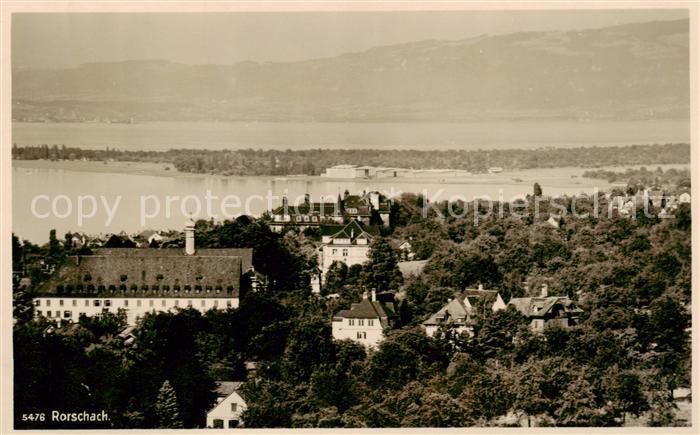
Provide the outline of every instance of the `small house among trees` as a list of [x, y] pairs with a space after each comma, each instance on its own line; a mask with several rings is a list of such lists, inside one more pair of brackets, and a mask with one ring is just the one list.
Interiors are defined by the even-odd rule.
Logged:
[[241, 417], [242, 413], [246, 408], [246, 404], [239, 392], [242, 382], [236, 382], [218, 381], [216, 390], [217, 398], [217, 403], [211, 410], [207, 412], [207, 428], [213, 428], [218, 429], [242, 427], [243, 423]]
[[360, 303], [353, 304], [349, 310], [342, 310], [332, 317], [332, 332], [333, 338], [338, 340], [349, 339], [360, 343], [369, 348], [377, 346], [384, 338], [383, 330], [390, 326], [396, 317], [394, 304], [393, 293], [387, 292], [378, 294], [373, 290], [369, 298], [366, 291]]
[[484, 290], [481, 284], [478, 289], [466, 289], [457, 296], [452, 299], [437, 312], [432, 315], [422, 324], [428, 337], [433, 337], [440, 327], [447, 327], [457, 333], [467, 332], [473, 336], [473, 316], [478, 313], [482, 313], [487, 310], [496, 311], [505, 309], [506, 305], [497, 290]]

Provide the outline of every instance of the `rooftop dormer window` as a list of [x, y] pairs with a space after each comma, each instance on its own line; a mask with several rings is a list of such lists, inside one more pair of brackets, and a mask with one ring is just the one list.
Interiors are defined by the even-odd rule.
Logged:
[[158, 281], [162, 281], [164, 278], [163, 274], [159, 274], [156, 276], [156, 280]]
[[90, 273], [86, 273], [83, 278], [84, 281], [87, 282], [88, 282], [92, 281], [92, 277]]
[[128, 278], [126, 274], [121, 274], [120, 276], [120, 280], [121, 282], [125, 282], [127, 279]]

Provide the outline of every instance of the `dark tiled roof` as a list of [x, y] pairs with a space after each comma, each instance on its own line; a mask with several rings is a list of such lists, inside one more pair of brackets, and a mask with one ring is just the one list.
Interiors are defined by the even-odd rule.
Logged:
[[[179, 248], [151, 249], [153, 248], [98, 248], [93, 250], [93, 255], [109, 256], [113, 257], [120, 256], [124, 256], [131, 257], [135, 256], [142, 257], [164, 257], [168, 256], [183, 257], [191, 257], [186, 255], [183, 249]], [[202, 249], [196, 249], [194, 256], [205, 257], [240, 257], [242, 269], [245, 272], [252, 267], [253, 248], [204, 248]]]
[[471, 306], [474, 306], [482, 301], [482, 298], [478, 296], [468, 295], [463, 298], [468, 300]]
[[465, 289], [462, 293], [462, 298], [469, 298], [470, 304], [478, 303], [482, 302], [486, 304], [490, 307], [496, 302], [498, 295], [498, 290], [469, 289]]
[[556, 316], [561, 313], [555, 313], [553, 309], [559, 304], [565, 313], [577, 314], [583, 312], [571, 299], [565, 296], [553, 296], [551, 297], [536, 297], [514, 298], [510, 300], [508, 305], [513, 307], [522, 314], [529, 317], [541, 317]]
[[368, 205], [368, 201], [364, 200], [366, 199], [359, 195], [347, 195], [343, 200], [344, 203], [346, 207], [357, 207], [366, 206]]
[[332, 317], [335, 319], [350, 318], [379, 319], [384, 327], [388, 325], [388, 319], [395, 316], [393, 303], [387, 303], [375, 301], [365, 298], [359, 303], [353, 304], [349, 310], [342, 310]]
[[[457, 324], [465, 325], [471, 322], [470, 316], [474, 311], [484, 306], [490, 309], [496, 301], [498, 296], [498, 291], [494, 290], [472, 289], [465, 289], [456, 297], [451, 300], [438, 311], [423, 322], [424, 325]], [[467, 299], [472, 308], [471, 309], [466, 306], [464, 300]]]
[[337, 238], [350, 239], [354, 240], [358, 238], [366, 238], [370, 239], [379, 234], [379, 228], [375, 226], [365, 225], [353, 218], [349, 223], [343, 226], [339, 225], [321, 225], [321, 231], [322, 235], [330, 236], [333, 238]]
[[228, 397], [239, 389], [243, 382], [220, 381], [216, 381], [217, 387], [215, 391], [218, 397]]
[[320, 231], [322, 236], [331, 236], [341, 231], [344, 227], [344, 225], [338, 224], [323, 224], [321, 225], [320, 226]]
[[392, 238], [387, 239], [387, 240], [391, 247], [397, 250], [401, 247], [400, 246], [406, 242], [406, 240], [393, 238]]
[[460, 297], [456, 297], [451, 300], [437, 312], [430, 316], [427, 320], [423, 322], [424, 325], [457, 324], [466, 325], [469, 320], [469, 311], [462, 301]]
[[252, 249], [204, 249], [196, 251], [195, 255], [185, 255], [182, 249], [144, 249], [114, 248], [112, 249], [97, 249], [93, 255], [70, 257], [65, 265], [58, 269], [40, 289], [40, 293], [55, 296], [59, 295], [125, 297], [171, 297], [194, 298], [238, 297], [240, 290], [241, 276], [246, 270], [242, 265], [252, 261]]

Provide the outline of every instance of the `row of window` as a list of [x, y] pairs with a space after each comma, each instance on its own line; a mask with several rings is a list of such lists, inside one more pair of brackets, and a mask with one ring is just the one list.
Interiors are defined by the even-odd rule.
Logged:
[[311, 216], [305, 215], [303, 216], [295, 216], [295, 221], [298, 222], [318, 222], [320, 221], [319, 217], [315, 216]]
[[[97, 299], [92, 300], [92, 306], [97, 307], [103, 306], [108, 307], [112, 307], [112, 300], [106, 299], [104, 300]], [[155, 299], [144, 299], [146, 300], [136, 299], [136, 307], [142, 307], [147, 300], [149, 307], [155, 307]], [[129, 307], [129, 299], [116, 299], [114, 305], [117, 306], [118, 301], [122, 301], [121, 307]], [[167, 307], [169, 304], [167, 299], [160, 299], [160, 307]], [[200, 306], [205, 308], [210, 304], [207, 304], [207, 299], [202, 299], [200, 302]], [[42, 299], [36, 299], [34, 303], [36, 307], [42, 307]], [[78, 299], [71, 299], [71, 306], [76, 307], [78, 306]], [[210, 306], [217, 308], [219, 307], [219, 300], [214, 300]], [[88, 308], [91, 304], [90, 299], [84, 299], [84, 306]], [[45, 307], [50, 307], [52, 300], [47, 298], [45, 301]], [[58, 299], [58, 307], [63, 307], [65, 303], [63, 299]], [[175, 299], [172, 306], [179, 307], [180, 301], [179, 299]], [[193, 300], [187, 300], [187, 307], [193, 307]], [[226, 304], [227, 308], [232, 307], [232, 303], [229, 299]]]
[[[91, 273], [86, 273], [83, 277], [84, 282], [91, 282], [93, 279]], [[128, 274], [120, 274], [120, 281], [125, 282], [128, 278]], [[164, 278], [164, 274], [156, 274], [156, 281], [162, 281]], [[142, 269], [141, 274], [141, 279], [142, 281], [146, 280], [146, 271]], [[204, 276], [202, 275], [198, 275], [194, 278], [198, 281], [203, 280]], [[98, 282], [102, 282], [102, 277], [98, 277], [96, 281]], [[176, 281], [177, 283], [177, 278]]]
[[[342, 249], [342, 256], [344, 257], [348, 257], [349, 253], [348, 254], [348, 249]], [[338, 249], [334, 249], [336, 248], [332, 249], [332, 255], [337, 255]]]
[[330, 243], [334, 245], [348, 245], [352, 244], [361, 245], [367, 245], [368, 243], [368, 239], [364, 238], [357, 238], [353, 240], [352, 240], [348, 238], [334, 238], [336, 239], [332, 239]]
[[374, 325], [374, 321], [373, 319], [348, 319], [348, 325], [351, 326], [355, 326], [355, 320], [357, 320], [357, 326], [365, 326], [365, 320], [367, 321], [367, 326], [372, 326]]
[[[37, 310], [36, 313], [39, 317], [44, 315], [49, 318], [53, 317], [57, 318], [61, 318], [61, 311], [56, 309], [55, 314], [55, 316], [51, 310], [47, 310], [44, 314], [41, 310]], [[72, 311], [68, 310], [64, 311], [63, 312], [63, 318], [71, 319], [72, 315]], [[83, 312], [80, 312], [78, 316], [87, 314]]]
[[[155, 292], [160, 291], [166, 292], [171, 291], [171, 285], [143, 285], [139, 286], [135, 284], [128, 286], [126, 284], [105, 286], [106, 285], [96, 285], [91, 284], [87, 285], [80, 284], [74, 285], [66, 285], [58, 284], [55, 289], [59, 292], [65, 291], [70, 292], [75, 291], [80, 292], [85, 291], [92, 292], [96, 291], [101, 292], [108, 290], [112, 292], [117, 290], [124, 291], [128, 289], [132, 291], [140, 290], [146, 292], [151, 291]], [[209, 286], [195, 285], [194, 291], [198, 293], [204, 291], [208, 293], [212, 292], [221, 293], [225, 287], [221, 286]], [[182, 288], [186, 292], [190, 292], [194, 288], [191, 285], [187, 285], [181, 286], [176, 284], [172, 286], [173, 292], [179, 292]], [[227, 286], [226, 291], [230, 293], [234, 290], [234, 286]]]
[[[219, 429], [223, 429], [224, 427], [223, 423], [225, 422], [221, 419], [214, 419], [213, 422], [213, 428]], [[238, 427], [239, 423], [239, 421], [235, 419], [232, 419], [228, 420], [228, 428], [234, 428]]]

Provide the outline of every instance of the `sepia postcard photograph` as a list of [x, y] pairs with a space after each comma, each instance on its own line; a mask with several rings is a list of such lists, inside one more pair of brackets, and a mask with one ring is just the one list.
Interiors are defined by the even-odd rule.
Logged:
[[571, 427], [607, 432], [695, 433], [692, 323], [693, 241], [698, 195], [697, 100], [698, 2], [552, 3], [342, 3], [8, 2], [2, 7], [2, 348], [1, 433], [178, 430], [189, 434], [252, 429], [366, 433], [374, 429], [415, 430], [427, 433], [559, 433]]

